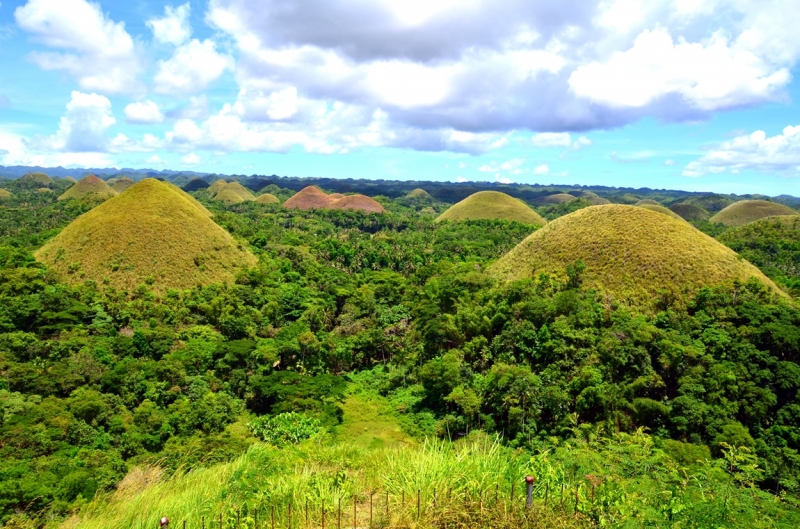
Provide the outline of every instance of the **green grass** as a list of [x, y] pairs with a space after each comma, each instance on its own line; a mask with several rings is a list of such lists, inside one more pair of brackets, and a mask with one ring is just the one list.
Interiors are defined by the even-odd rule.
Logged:
[[677, 298], [682, 298], [704, 287], [756, 277], [778, 293], [778, 288], [761, 272], [730, 249], [684, 222], [640, 207], [619, 205], [589, 207], [555, 220], [528, 237], [490, 268], [491, 273], [504, 279], [518, 279], [537, 276], [542, 273], [563, 277], [568, 266], [581, 259], [586, 265], [584, 280], [586, 286], [596, 289], [612, 299], [645, 308], [650, 307], [662, 289]]
[[428, 199], [434, 198], [425, 190], [420, 188], [416, 188], [408, 193], [405, 198]]
[[437, 218], [437, 222], [445, 220], [454, 221], [486, 219], [515, 221], [532, 225], [544, 225], [547, 221], [526, 204], [520, 200], [500, 192], [490, 191], [482, 191], [468, 197], [450, 208]]
[[72, 186], [59, 196], [57, 200], [80, 199], [90, 197], [98, 199], [106, 199], [117, 195], [119, 193], [110, 187], [106, 182], [94, 175], [89, 175]]
[[246, 201], [243, 197], [235, 191], [230, 189], [223, 189], [213, 197], [214, 200], [221, 202], [226, 205], [232, 205], [241, 203]]
[[126, 190], [130, 187], [135, 184], [134, 180], [127, 177], [121, 177], [112, 184], [112, 189], [118, 193], [121, 193]]
[[5, 189], [0, 188], [0, 199], [10, 198], [14, 195], [12, 193]]
[[210, 213], [193, 198], [175, 186], [152, 179], [146, 179], [77, 218], [60, 233], [35, 253], [36, 258], [60, 274], [67, 283], [76, 284], [89, 280], [130, 291], [145, 282], [152, 282], [153, 291], [162, 293], [168, 289], [186, 289], [201, 284], [232, 282], [241, 267], [255, 264], [256, 258], [210, 219]]
[[220, 179], [213, 182], [207, 189], [212, 197], [221, 191], [228, 183], [228, 182], [222, 179]]
[[341, 406], [343, 413], [343, 422], [335, 431], [337, 439], [358, 447], [372, 449], [414, 445], [415, 441], [403, 431], [402, 426], [396, 418], [395, 413], [387, 399], [374, 392], [366, 390], [360, 390], [355, 387], [351, 386], [346, 399]]
[[638, 201], [635, 205], [637, 206], [652, 205], [657, 206], [661, 205], [657, 201], [650, 199], [643, 199]]
[[668, 209], [663, 206], [656, 204], [645, 203], [643, 204], [641, 200], [640, 203], [636, 206], [669, 216], [678, 220], [684, 220], [681, 216]]
[[787, 206], [781, 204], [760, 200], [748, 200], [734, 203], [730, 205], [712, 217], [710, 218], [710, 222], [734, 227], [741, 226], [760, 219], [773, 216], [788, 215], [798, 215], [797, 211]]
[[698, 205], [686, 203], [678, 203], [672, 205], [669, 209], [685, 220], [689, 221], [706, 220], [710, 218], [710, 213]]

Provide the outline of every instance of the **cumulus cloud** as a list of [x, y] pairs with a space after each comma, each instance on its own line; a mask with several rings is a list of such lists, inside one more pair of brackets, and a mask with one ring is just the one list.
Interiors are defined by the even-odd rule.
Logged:
[[187, 43], [177, 48], [171, 58], [165, 61], [159, 61], [158, 70], [154, 78], [155, 92], [165, 94], [189, 94], [203, 91], [211, 83], [217, 79], [227, 70], [233, 70], [234, 62], [231, 56], [217, 52], [215, 42], [209, 39], [203, 40], [193, 39]]
[[800, 126], [787, 126], [781, 133], [770, 137], [762, 130], [758, 130], [748, 135], [743, 135], [722, 143], [708, 152], [699, 159], [688, 164], [682, 174], [688, 177], [699, 177], [709, 173], [722, 173], [729, 170], [735, 174], [744, 170], [752, 170], [765, 173], [777, 173], [789, 176], [800, 176]]
[[126, 106], [124, 111], [127, 123], [136, 124], [155, 124], [163, 122], [164, 117], [156, 103], [150, 100], [145, 100], [138, 102], [132, 103]]
[[191, 36], [192, 30], [189, 24], [190, 4], [187, 3], [177, 7], [174, 7], [169, 5], [165, 6], [164, 16], [160, 18], [155, 18], [149, 19], [146, 23], [151, 30], [156, 41], [177, 46], [185, 43]]
[[550, 171], [549, 166], [546, 164], [542, 164], [534, 168], [533, 173], [537, 175], [544, 175], [549, 173]]
[[469, 182], [469, 180], [461, 176], [458, 176], [456, 180], [458, 183], [462, 183]]
[[195, 153], [191, 153], [186, 155], [181, 158], [182, 163], [186, 164], [187, 165], [195, 165], [199, 164], [201, 160], [199, 156], [198, 157]]
[[15, 18], [18, 25], [43, 44], [66, 52], [33, 52], [29, 58], [43, 69], [67, 72], [75, 78], [82, 89], [107, 94], [134, 93], [141, 89], [137, 78], [141, 69], [139, 57], [132, 38], [126, 31], [124, 23], [108, 19], [98, 4], [80, 0], [30, 0], [15, 10]]
[[77, 91], [73, 91], [64, 116], [60, 120], [58, 131], [52, 136], [34, 138], [32, 145], [35, 149], [76, 153], [85, 152], [107, 152], [110, 141], [107, 130], [117, 122], [113, 116], [111, 103], [107, 97], [94, 93], [88, 94]]
[[537, 133], [532, 138], [533, 146], [546, 148], [547, 147], [569, 147], [571, 144], [571, 137], [569, 133]]

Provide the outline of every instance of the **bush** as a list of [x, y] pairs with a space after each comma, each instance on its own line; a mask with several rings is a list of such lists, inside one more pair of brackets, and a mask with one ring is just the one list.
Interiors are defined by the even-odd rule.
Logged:
[[248, 426], [254, 435], [273, 445], [280, 446], [291, 444], [296, 444], [318, 433], [320, 429], [320, 423], [318, 419], [294, 412], [289, 412], [270, 417], [259, 417], [250, 422]]

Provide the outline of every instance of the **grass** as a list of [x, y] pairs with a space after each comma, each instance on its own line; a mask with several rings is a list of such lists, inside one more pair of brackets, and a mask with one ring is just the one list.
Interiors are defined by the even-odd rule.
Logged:
[[486, 219], [515, 221], [532, 225], [545, 225], [547, 221], [526, 204], [520, 200], [500, 192], [492, 191], [481, 191], [470, 196], [451, 207], [437, 218], [437, 223], [444, 220], [457, 221]]
[[232, 205], [242, 203], [246, 200], [233, 190], [224, 189], [216, 194], [213, 199], [217, 201], [221, 202], [226, 205]]
[[404, 432], [399, 422], [395, 417], [395, 413], [387, 399], [372, 391], [358, 389], [351, 385], [346, 399], [341, 406], [343, 413], [343, 420], [341, 425], [335, 430], [336, 438], [353, 446], [370, 449], [389, 448], [400, 446], [410, 446], [417, 443]]
[[669, 216], [678, 220], [684, 220], [681, 216], [663, 206], [657, 204], [643, 203], [645, 204], [640, 203], [636, 206]]
[[307, 186], [287, 200], [283, 205], [285, 208], [306, 210], [309, 209], [326, 208], [331, 200], [330, 196], [326, 194], [318, 186]]
[[231, 182], [222, 187], [221, 193], [227, 192], [231, 192], [235, 193], [239, 196], [246, 201], [250, 201], [256, 199], [252, 192], [237, 182]]
[[77, 199], [82, 199], [90, 196], [100, 199], [106, 199], [117, 195], [119, 193], [111, 188], [106, 182], [94, 175], [89, 175], [79, 181], [58, 197], [58, 200]]
[[788, 215], [798, 215], [797, 211], [787, 206], [781, 204], [760, 200], [748, 200], [734, 203], [728, 206], [717, 214], [710, 218], [710, 222], [722, 224], [727, 226], [736, 227], [741, 226], [760, 219], [773, 216]]
[[265, 204], [275, 204], [280, 203], [280, 200], [274, 195], [270, 193], [266, 193], [259, 196], [255, 199], [255, 202]]
[[5, 189], [0, 188], [0, 199], [10, 198], [13, 197], [13, 194], [7, 190]]
[[308, 186], [300, 191], [284, 202], [283, 206], [290, 209], [299, 209], [303, 210], [314, 209], [340, 209], [361, 211], [367, 213], [383, 213], [385, 210], [382, 205], [373, 199], [362, 194], [358, 194], [346, 196], [338, 193], [334, 193], [329, 195], [316, 186]]
[[649, 308], [662, 290], [677, 298], [692, 294], [701, 288], [737, 280], [746, 281], [754, 276], [779, 293], [776, 285], [761, 272], [730, 249], [686, 223], [641, 207], [618, 205], [589, 207], [555, 220], [532, 234], [490, 268], [491, 273], [506, 280], [537, 276], [542, 273], [563, 277], [568, 266], [581, 259], [585, 263], [584, 284], [611, 298], [643, 308]]
[[425, 190], [420, 188], [416, 188], [408, 193], [405, 198], [428, 199], [434, 198]]
[[211, 220], [210, 213], [193, 198], [173, 185], [146, 178], [121, 194], [105, 202], [79, 217], [35, 253], [36, 258], [60, 274], [67, 283], [76, 284], [89, 280], [129, 291], [144, 283], [152, 283], [153, 291], [162, 293], [168, 289], [186, 289], [201, 284], [232, 282], [240, 268], [256, 264], [254, 256]]
[[537, 200], [538, 203], [543, 205], [552, 204], [560, 204], [564, 203], [569, 202], [575, 199], [576, 197], [572, 195], [564, 193], [555, 194], [542, 197]]
[[661, 204], [660, 203], [654, 200], [650, 199], [643, 199], [638, 201], [635, 205], [638, 206], [651, 205], [658, 206]]
[[685, 220], [689, 221], [702, 220], [706, 220], [710, 218], [710, 213], [698, 205], [687, 203], [679, 203], [671, 205], [669, 209]]
[[207, 189], [209, 193], [213, 196], [220, 192], [228, 183], [228, 182], [222, 179], [220, 179], [213, 182]]
[[48, 187], [55, 184], [54, 180], [46, 174], [39, 172], [31, 172], [26, 174], [19, 178], [18, 182], [23, 183], [30, 186], [36, 187], [40, 187], [44, 186]]
[[118, 193], [121, 193], [126, 190], [130, 187], [135, 184], [134, 180], [127, 177], [122, 177], [112, 184], [112, 189]]

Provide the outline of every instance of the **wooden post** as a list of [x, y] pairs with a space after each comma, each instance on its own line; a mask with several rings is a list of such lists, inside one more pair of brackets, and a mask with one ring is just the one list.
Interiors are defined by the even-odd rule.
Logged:
[[390, 498], [388, 490], [387, 489], [386, 496], [386, 507], [385, 505], [386, 510], [386, 514], [387, 518], [389, 517], [390, 513], [390, 508], [389, 504], [390, 502]]
[[309, 524], [309, 516], [308, 503], [308, 499], [306, 499], [305, 506], [305, 527], [308, 528]]
[[183, 529], [186, 529], [186, 520], [183, 520]]
[[357, 495], [354, 494], [353, 503], [353, 529], [356, 529], [357, 525]]
[[561, 488], [560, 507], [563, 511], [564, 495], [565, 487], [565, 483], [562, 480]]
[[371, 529], [373, 520], [373, 497], [374, 493], [372, 491], [370, 494], [370, 501], [369, 522], [369, 528]]
[[241, 529], [240, 519], [241, 509], [237, 509], [237, 529]]
[[324, 499], [322, 499], [321, 525], [322, 529], [325, 529], [325, 506]]
[[288, 529], [292, 529], [292, 505], [291, 500], [288, 506]]
[[341, 529], [341, 495], [338, 499], [337, 510], [337, 529]]
[[547, 510], [549, 498], [549, 482], [550, 481], [546, 482], [545, 499], [545, 507]]
[[421, 515], [420, 495], [420, 489], [418, 489], [417, 494], [417, 520], [419, 520]]
[[494, 500], [495, 506], [498, 502], [499, 496], [499, 486], [500, 485], [496, 484], [495, 489], [495, 502]]
[[274, 505], [271, 505], [271, 529], [275, 529], [275, 509]]
[[401, 496], [401, 509], [404, 509], [405, 505], [405, 492], [403, 489]]
[[202, 529], [205, 529], [205, 519], [204, 515], [201, 519], [201, 525]]
[[220, 513], [219, 520], [220, 518], [220, 529], [223, 529], [223, 513]]
[[258, 509], [256, 506], [254, 509], [254, 529], [258, 529]]

